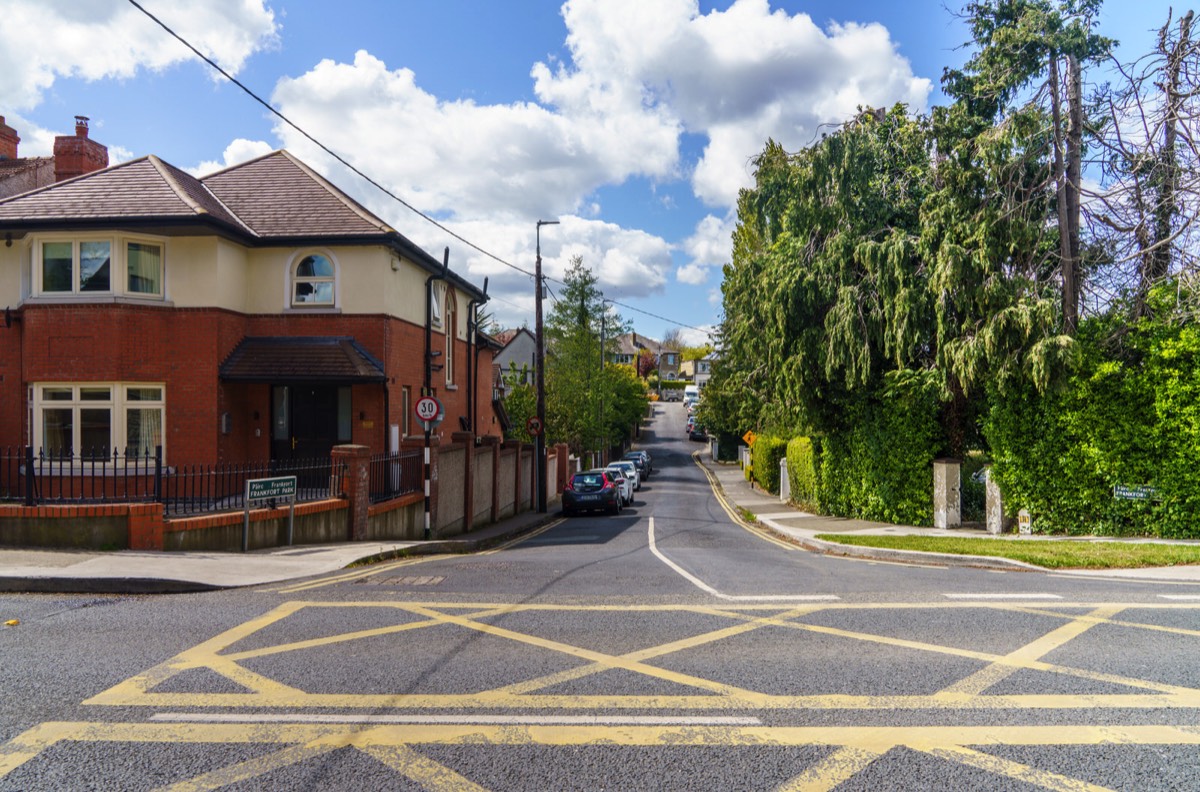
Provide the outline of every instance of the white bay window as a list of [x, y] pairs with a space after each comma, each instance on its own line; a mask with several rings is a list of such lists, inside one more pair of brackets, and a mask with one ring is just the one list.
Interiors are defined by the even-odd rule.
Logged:
[[34, 246], [34, 297], [84, 297], [95, 294], [149, 298], [163, 298], [164, 246], [162, 242], [128, 237], [98, 238], [81, 236], [73, 238], [40, 238]]
[[55, 458], [101, 461], [123, 454], [133, 458], [153, 455], [156, 447], [163, 444], [165, 389], [161, 384], [127, 383], [48, 383], [33, 385], [32, 392], [34, 446], [47, 456]]

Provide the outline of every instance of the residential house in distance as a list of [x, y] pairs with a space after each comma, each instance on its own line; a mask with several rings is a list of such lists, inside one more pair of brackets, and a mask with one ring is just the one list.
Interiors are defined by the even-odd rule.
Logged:
[[713, 358], [711, 354], [699, 360], [687, 360], [682, 362], [680, 370], [681, 378], [692, 382], [702, 391], [711, 377], [711, 370]]
[[680, 378], [680, 366], [682, 362], [682, 356], [680, 350], [669, 348], [665, 346], [660, 346], [660, 350], [658, 362], [658, 367], [660, 378], [664, 380], [676, 380]]
[[52, 458], [108, 459], [121, 454], [146, 454], [161, 445], [167, 465], [319, 458], [341, 443], [360, 444], [375, 453], [393, 451], [422, 434], [412, 408], [423, 392], [438, 397], [446, 409], [441, 433], [501, 434], [492, 404], [492, 350], [468, 320], [487, 295], [375, 216], [287, 151], [281, 150], [198, 179], [151, 154], [0, 200], [0, 305], [7, 307], [0, 331], [0, 446], [28, 445]]
[[20, 158], [18, 154], [19, 136], [16, 130], [6, 124], [3, 116], [0, 116], [0, 199], [43, 187], [107, 167], [109, 163], [107, 148], [89, 138], [88, 117], [75, 116], [75, 136], [56, 136], [53, 157]]
[[514, 329], [503, 330], [494, 335], [494, 340], [503, 346], [495, 355], [494, 363], [497, 367], [497, 383], [502, 387], [514, 373], [520, 376], [522, 382], [533, 383], [536, 369], [536, 340], [533, 333], [524, 327]]
[[644, 350], [648, 350], [654, 357], [657, 369], [660, 346], [657, 341], [640, 335], [635, 332], [619, 335], [616, 340], [617, 346], [617, 352], [612, 356], [611, 362], [623, 365], [633, 365]]

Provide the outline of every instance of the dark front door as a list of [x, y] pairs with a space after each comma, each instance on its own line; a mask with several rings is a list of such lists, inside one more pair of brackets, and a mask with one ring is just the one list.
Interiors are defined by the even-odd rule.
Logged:
[[272, 459], [304, 459], [328, 457], [333, 446], [349, 440], [350, 388], [326, 385], [291, 385], [272, 387], [273, 414]]

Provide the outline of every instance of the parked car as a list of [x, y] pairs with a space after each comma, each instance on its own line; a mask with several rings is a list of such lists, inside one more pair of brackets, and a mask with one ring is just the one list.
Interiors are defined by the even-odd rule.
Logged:
[[708, 438], [705, 428], [699, 425], [694, 425], [689, 431], [688, 436], [690, 441], [706, 441]]
[[638, 467], [640, 473], [643, 480], [648, 479], [652, 469], [652, 461], [648, 452], [639, 450], [629, 452], [624, 455], [623, 459], [633, 461]]
[[693, 415], [689, 415], [687, 419], [685, 430], [686, 433], [690, 434], [695, 426], [695, 418]]
[[626, 472], [626, 477], [632, 477], [634, 481], [634, 490], [641, 490], [641, 474], [634, 462], [627, 460], [620, 460], [610, 464], [609, 467], [616, 465], [622, 467]]
[[613, 476], [604, 470], [596, 469], [578, 473], [572, 476], [562, 493], [562, 509], [565, 516], [570, 516], [578, 512], [593, 510], [604, 510], [611, 514], [619, 514], [622, 504], [621, 492]]
[[622, 505], [627, 506], [633, 503], [634, 481], [632, 476], [627, 475], [624, 469], [614, 464], [610, 464], [605, 470], [610, 473], [616, 483], [622, 494]]

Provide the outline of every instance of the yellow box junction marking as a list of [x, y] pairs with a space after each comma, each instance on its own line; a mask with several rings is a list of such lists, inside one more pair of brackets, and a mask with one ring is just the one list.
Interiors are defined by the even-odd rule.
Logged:
[[[874, 604], [590, 606], [491, 603], [351, 602], [285, 602], [259, 617], [232, 628], [85, 701], [88, 705], [214, 708], [311, 708], [498, 711], [559, 710], [874, 710], [1049, 709], [1200, 708], [1200, 689], [1049, 663], [1043, 658], [1097, 626], [1108, 625], [1200, 638], [1200, 631], [1115, 618], [1126, 612], [1200, 611], [1200, 604], [1056, 604], [1050, 607], [988, 602]], [[688, 724], [423, 724], [175, 723], [44, 723], [0, 746], [0, 779], [59, 741], [279, 744], [279, 751], [211, 771], [167, 788], [175, 790], [213, 789], [248, 780], [347, 746], [363, 752], [427, 789], [479, 789], [470, 779], [421, 755], [413, 746], [436, 744], [521, 745], [759, 745], [831, 747], [834, 752], [797, 773], [781, 790], [831, 789], [869, 767], [878, 757], [901, 745], [947, 761], [1056, 790], [1096, 789], [1084, 782], [981, 752], [988, 745], [1062, 746], [1119, 743], [1138, 745], [1200, 745], [1200, 726], [989, 726], [811, 727]], [[470, 694], [313, 694], [244, 668], [246, 660], [430, 628], [447, 627], [517, 643], [536, 653], [548, 652], [584, 661], [584, 665]], [[649, 665], [649, 661], [750, 634], [765, 627], [800, 631], [975, 661], [983, 666], [940, 690], [922, 695], [777, 695]], [[967, 611], [982, 609], [1058, 619], [1062, 623], [1013, 651], [999, 654], [798, 621], [810, 613], [864, 610]], [[593, 614], [686, 613], [728, 620], [729, 624], [621, 654], [599, 651], [484, 621], [495, 616], [527, 612], [559, 612], [578, 622]], [[396, 612], [408, 621], [249, 649], [235, 650], [236, 643], [311, 609], [365, 609]], [[695, 695], [550, 695], [542, 690], [615, 668], [697, 690]], [[986, 695], [988, 688], [1026, 668], [1129, 687], [1132, 693]], [[212, 671], [244, 687], [245, 693], [154, 692], [157, 685], [194, 668]]]
[[[85, 701], [90, 705], [181, 707], [516, 708], [587, 709], [591, 708], [766, 709], [908, 709], [1117, 708], [1200, 707], [1199, 689], [1046, 662], [1040, 658], [1098, 624], [1112, 624], [1111, 616], [1130, 607], [1200, 610], [1196, 604], [1103, 606], [1082, 615], [993, 602], [899, 605], [859, 605], [848, 603], [806, 603], [803, 607], [757, 606], [577, 606], [395, 602], [352, 603], [287, 602]], [[255, 673], [238, 664], [244, 660], [435, 627], [451, 626], [586, 661], [586, 665], [474, 693], [368, 694], [306, 692]], [[985, 666], [943, 690], [924, 695], [782, 695], [765, 693], [650, 665], [646, 661], [745, 634], [767, 626], [977, 661]], [[1035, 613], [1063, 620], [1063, 626], [1005, 655], [795, 621], [802, 615], [816, 611], [865, 609], [979, 609]], [[480, 619], [508, 613], [552, 610], [576, 613], [677, 611], [730, 619], [732, 625], [619, 656], [491, 624]], [[309, 608], [397, 610], [423, 619], [247, 650], [231, 649], [238, 641]], [[696, 689], [696, 695], [547, 695], [536, 691], [611, 669], [619, 669]], [[1061, 694], [985, 695], [988, 688], [1019, 670], [1041, 671], [1127, 687], [1139, 692], [1083, 695]], [[154, 692], [154, 688], [178, 674], [193, 669], [207, 669], [247, 688], [245, 693]], [[1163, 629], [1121, 620], [1120, 626]]]

